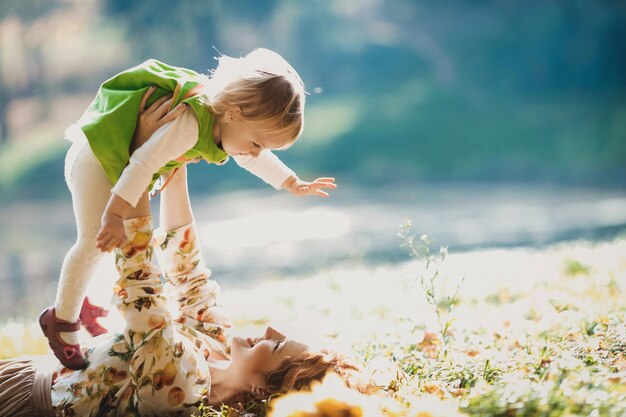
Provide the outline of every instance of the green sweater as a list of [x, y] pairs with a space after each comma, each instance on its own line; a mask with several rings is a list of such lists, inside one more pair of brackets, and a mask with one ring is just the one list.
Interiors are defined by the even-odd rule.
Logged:
[[[95, 98], [79, 123], [95, 155], [103, 167], [108, 178], [113, 185], [118, 181], [130, 158], [129, 150], [134, 132], [143, 95], [153, 85], [157, 87], [148, 100], [147, 105], [166, 95], [174, 93], [178, 84], [180, 88], [174, 99], [173, 107], [184, 101], [194, 110], [198, 122], [198, 139], [194, 147], [187, 151], [183, 156], [190, 159], [200, 157], [211, 163], [223, 163], [229, 156], [215, 145], [212, 135], [214, 116], [203, 102], [204, 97], [200, 95], [184, 98], [187, 93], [203, 81], [201, 75], [189, 69], [170, 66], [151, 58], [140, 65], [121, 72], [102, 84]], [[175, 160], [169, 162], [155, 173], [149, 188], [151, 188], [160, 175], [183, 164]]]

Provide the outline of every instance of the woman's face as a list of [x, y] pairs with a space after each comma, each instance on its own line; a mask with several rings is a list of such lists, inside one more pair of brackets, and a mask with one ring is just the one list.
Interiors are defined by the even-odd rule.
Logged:
[[307, 346], [294, 340], [288, 340], [285, 335], [268, 326], [263, 337], [254, 339], [250, 338], [245, 339], [238, 337], [232, 338], [231, 351], [231, 356], [232, 366], [240, 370], [243, 375], [251, 376], [256, 375], [260, 376], [264, 379], [267, 374], [278, 369], [284, 361], [290, 358], [296, 359], [302, 356], [307, 350]]

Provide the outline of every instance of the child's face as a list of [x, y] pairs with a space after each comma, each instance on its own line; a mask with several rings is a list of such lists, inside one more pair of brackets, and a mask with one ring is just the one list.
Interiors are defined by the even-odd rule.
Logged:
[[217, 139], [217, 144], [228, 154], [232, 156], [245, 155], [257, 157], [262, 150], [267, 149], [277, 149], [284, 145], [273, 138], [255, 131], [249, 124], [237, 117], [231, 117], [227, 113], [223, 118], [219, 120], [217, 128], [214, 134]]

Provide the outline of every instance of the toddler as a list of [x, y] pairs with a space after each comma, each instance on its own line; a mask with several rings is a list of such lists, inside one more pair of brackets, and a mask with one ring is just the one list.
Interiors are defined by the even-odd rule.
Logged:
[[[323, 188], [335, 188], [334, 178], [319, 178], [312, 182], [302, 181], [269, 150], [286, 149], [298, 139], [302, 131], [305, 96], [303, 83], [294, 69], [277, 53], [264, 49], [257, 49], [242, 58], [219, 57], [217, 67], [209, 78], [190, 70], [151, 60], [121, 73], [102, 84], [95, 99], [77, 123], [69, 127], [66, 136], [73, 143], [68, 152], [65, 163], [66, 181], [71, 192], [77, 227], [77, 240], [65, 257], [61, 271], [55, 304], [41, 313], [39, 321], [54, 353], [64, 366], [74, 370], [85, 368], [85, 362], [75, 335], [82, 324], [93, 337], [107, 331], [96, 323], [96, 318], [106, 315], [106, 311], [91, 305], [84, 296], [87, 283], [104, 252], [126, 246], [126, 237], [123, 220], [131, 209], [148, 201], [143, 194], [165, 187], [168, 183], [158, 184], [161, 175], [176, 170], [186, 163], [204, 160], [209, 163], [224, 164], [231, 155], [239, 165], [278, 189], [284, 188], [296, 195], [329, 196]], [[133, 142], [138, 119], [154, 112], [162, 113], [158, 128], [144, 145]], [[142, 242], [132, 242], [135, 247]]]

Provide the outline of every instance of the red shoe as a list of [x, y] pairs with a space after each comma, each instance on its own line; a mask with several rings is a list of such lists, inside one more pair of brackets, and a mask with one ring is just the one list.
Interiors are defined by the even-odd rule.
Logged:
[[109, 331], [98, 323], [97, 323], [96, 319], [100, 317], [106, 317], [108, 314], [108, 310], [98, 306], [92, 305], [89, 301], [87, 297], [85, 297], [83, 303], [79, 317], [82, 322], [82, 324], [90, 335], [94, 337], [101, 335]]
[[65, 367], [74, 370], [80, 370], [85, 368], [86, 364], [80, 348], [80, 344], [69, 345], [60, 338], [58, 332], [70, 332], [79, 331], [81, 324], [80, 320], [74, 323], [59, 319], [56, 316], [54, 307], [43, 310], [39, 317], [39, 322], [44, 334], [48, 340], [49, 345], [54, 354]]

